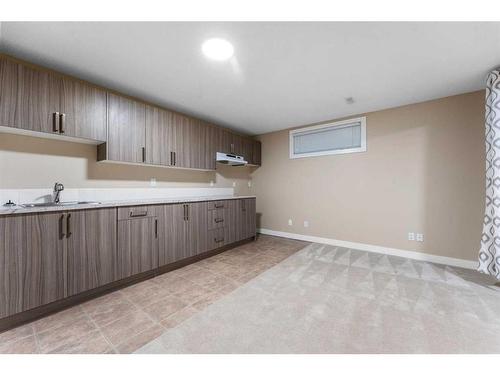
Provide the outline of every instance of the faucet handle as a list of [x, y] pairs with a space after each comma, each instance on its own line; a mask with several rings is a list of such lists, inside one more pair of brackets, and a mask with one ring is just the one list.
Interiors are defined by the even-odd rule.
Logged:
[[64, 185], [61, 183], [56, 182], [54, 187], [54, 191], [57, 192], [63, 191], [64, 189]]

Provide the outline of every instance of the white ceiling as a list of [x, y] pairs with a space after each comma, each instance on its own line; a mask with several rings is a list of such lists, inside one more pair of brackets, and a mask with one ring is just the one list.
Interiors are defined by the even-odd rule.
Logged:
[[[207, 22], [185, 23], [109, 23], [1, 22], [0, 47], [4, 52], [57, 69], [114, 89], [251, 134], [259, 134], [295, 126], [482, 89], [487, 71], [500, 64], [500, 23], [282, 23], [215, 23]], [[230, 62], [209, 61], [201, 53], [201, 43], [209, 37], [223, 37], [232, 42], [235, 48], [235, 55]], [[346, 104], [346, 97], [354, 97], [354, 104]]]

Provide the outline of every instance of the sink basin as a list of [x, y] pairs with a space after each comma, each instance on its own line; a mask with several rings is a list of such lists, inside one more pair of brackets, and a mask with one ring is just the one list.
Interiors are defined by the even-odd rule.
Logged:
[[68, 202], [58, 202], [60, 203], [50, 202], [36, 203], [22, 204], [21, 206], [25, 208], [47, 207], [57, 207], [61, 206], [80, 205], [96, 205], [100, 204], [100, 202], [90, 201], [72, 201]]

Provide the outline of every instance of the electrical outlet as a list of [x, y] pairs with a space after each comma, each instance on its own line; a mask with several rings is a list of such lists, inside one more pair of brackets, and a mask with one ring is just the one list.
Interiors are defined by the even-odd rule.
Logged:
[[157, 182], [156, 177], [155, 179], [154, 177], [150, 179], [150, 185], [151, 187], [155, 187], [157, 184]]
[[416, 236], [416, 241], [421, 242], [425, 241], [424, 240], [424, 235], [421, 233], [417, 233]]
[[232, 187], [236, 187], [236, 183], [234, 180], [232, 183]]
[[252, 186], [252, 182], [250, 179], [248, 182], [248, 187], [251, 188]]
[[293, 225], [292, 219], [288, 219], [288, 225], [291, 226]]
[[415, 239], [415, 233], [413, 232], [408, 232], [408, 240], [410, 241], [414, 241]]
[[305, 220], [303, 224], [305, 228], [309, 227], [309, 223], [306, 219], [306, 222]]
[[213, 187], [214, 186], [214, 182], [212, 179], [210, 182], [210, 186]]

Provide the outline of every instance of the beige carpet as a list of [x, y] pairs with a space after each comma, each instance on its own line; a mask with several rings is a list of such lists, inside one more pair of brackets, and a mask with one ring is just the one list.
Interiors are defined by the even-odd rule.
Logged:
[[493, 279], [473, 271], [395, 257], [317, 244], [312, 244], [277, 265], [143, 347], [136, 353], [500, 353], [500, 289]]

